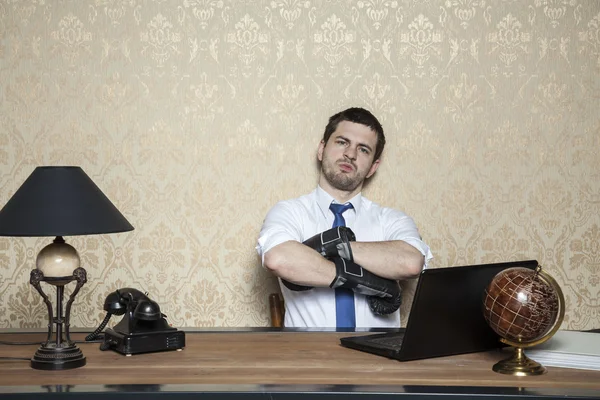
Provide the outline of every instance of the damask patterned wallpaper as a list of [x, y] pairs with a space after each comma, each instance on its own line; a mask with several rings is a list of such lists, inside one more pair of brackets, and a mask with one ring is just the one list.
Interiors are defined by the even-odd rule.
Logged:
[[[312, 191], [317, 182], [316, 149], [328, 116], [348, 106], [364, 106], [381, 119], [388, 139], [382, 166], [365, 190], [369, 198], [412, 215], [435, 255], [432, 267], [536, 258], [562, 285], [567, 301], [565, 329], [600, 328], [600, 117], [600, 1], [589, 0], [0, 0], [0, 202], [3, 206], [37, 165], [80, 165], [137, 229], [130, 233], [66, 238], [79, 250], [90, 279], [76, 299], [72, 324], [79, 327], [95, 327], [103, 316], [102, 303], [107, 293], [123, 286], [142, 288], [158, 301], [174, 326], [268, 326], [267, 294], [278, 289], [273, 278], [261, 268], [254, 247], [264, 215], [275, 202]], [[52, 238], [0, 238], [0, 328], [33, 328], [47, 325], [45, 306], [27, 281], [37, 253]], [[409, 311], [412, 283], [408, 284], [403, 320]]]

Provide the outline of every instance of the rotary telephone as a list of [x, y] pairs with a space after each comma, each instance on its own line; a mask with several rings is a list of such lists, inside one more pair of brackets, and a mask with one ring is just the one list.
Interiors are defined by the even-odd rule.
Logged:
[[167, 350], [181, 350], [185, 345], [185, 333], [169, 326], [165, 315], [161, 313], [159, 305], [139, 290], [131, 288], [123, 288], [110, 293], [105, 300], [104, 309], [107, 313], [103, 321], [96, 330], [85, 338], [86, 341], [91, 341], [100, 337], [100, 333], [113, 315], [124, 316], [112, 329], [108, 328], [104, 333], [103, 342], [100, 346], [100, 350], [112, 350], [126, 355]]

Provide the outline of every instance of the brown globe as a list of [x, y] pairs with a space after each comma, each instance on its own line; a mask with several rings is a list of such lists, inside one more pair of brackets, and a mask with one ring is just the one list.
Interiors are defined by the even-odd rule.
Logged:
[[557, 321], [559, 310], [559, 295], [553, 286], [543, 279], [537, 271], [519, 267], [513, 267], [500, 272], [492, 280], [484, 292], [483, 304], [484, 308], [484, 317], [492, 329], [501, 337], [508, 340], [524, 344], [534, 342], [547, 334]]

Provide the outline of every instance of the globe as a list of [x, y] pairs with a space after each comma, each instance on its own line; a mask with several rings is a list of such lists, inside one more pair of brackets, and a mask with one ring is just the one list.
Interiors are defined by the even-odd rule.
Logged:
[[513, 267], [500, 272], [494, 277], [484, 293], [484, 317], [493, 330], [500, 336], [506, 339], [519, 342], [532, 342], [544, 336], [553, 326], [559, 311], [559, 305], [558, 294], [554, 287], [539, 278], [539, 273], [530, 269], [519, 267]]
[[494, 277], [485, 290], [483, 296], [483, 307], [484, 317], [488, 324], [500, 337], [501, 341], [516, 348], [515, 356], [496, 364], [493, 369], [498, 372], [516, 375], [535, 375], [545, 373], [546, 369], [534, 361], [527, 358], [521, 349], [539, 344], [549, 339], [558, 329], [564, 317], [564, 298], [560, 287], [553, 278], [538, 266], [535, 270], [519, 267], [510, 268], [500, 272]]

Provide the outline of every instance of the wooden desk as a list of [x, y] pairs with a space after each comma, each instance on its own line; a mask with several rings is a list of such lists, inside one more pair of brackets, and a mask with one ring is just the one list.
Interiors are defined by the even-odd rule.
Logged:
[[[154, 398], [149, 394], [185, 394], [206, 395], [210, 398], [236, 398], [244, 394], [258, 398], [278, 398], [301, 393], [304, 398], [329, 393], [328, 400], [334, 394], [360, 396], [402, 396], [408, 398], [435, 394], [437, 398], [447, 395], [474, 395], [478, 398], [494, 397], [498, 394], [508, 396], [531, 396], [538, 399], [571, 396], [579, 398], [600, 398], [600, 371], [590, 371], [547, 367], [549, 371], [546, 375], [531, 377], [515, 377], [494, 373], [491, 369], [492, 365], [507, 355], [498, 351], [487, 352], [406, 362], [401, 362], [345, 348], [339, 345], [339, 338], [352, 333], [326, 332], [187, 332], [185, 350], [144, 354], [127, 357], [112, 351], [99, 351], [99, 344], [78, 344], [87, 359], [87, 365], [81, 368], [63, 371], [43, 371], [31, 369], [28, 361], [0, 361], [0, 398], [11, 394], [19, 399], [39, 398], [40, 393], [63, 391], [102, 394], [106, 395], [144, 393], [144, 399]], [[19, 346], [0, 345], [0, 357], [32, 357], [38, 345]], [[44, 334], [0, 334], [1, 341], [28, 341], [43, 340]], [[74, 334], [73, 339], [82, 339], [83, 335]]]

